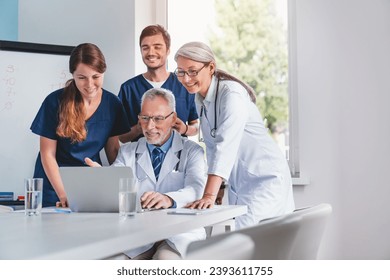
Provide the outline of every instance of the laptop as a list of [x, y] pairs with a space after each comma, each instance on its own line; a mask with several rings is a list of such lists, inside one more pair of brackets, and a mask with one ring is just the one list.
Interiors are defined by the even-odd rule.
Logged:
[[119, 189], [119, 178], [133, 178], [133, 173], [131, 167], [117, 167], [111, 166], [109, 167], [59, 167], [60, 173], [68, 200], [69, 207], [72, 212], [119, 212], [119, 197], [118, 193]]

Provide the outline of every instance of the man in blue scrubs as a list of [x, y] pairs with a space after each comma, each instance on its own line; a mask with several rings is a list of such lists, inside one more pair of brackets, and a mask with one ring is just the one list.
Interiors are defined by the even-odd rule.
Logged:
[[140, 36], [140, 47], [143, 61], [147, 68], [146, 72], [130, 79], [122, 84], [118, 95], [125, 109], [131, 128], [130, 132], [121, 136], [120, 141], [124, 143], [131, 141], [136, 141], [143, 136], [141, 128], [138, 124], [138, 115], [140, 111], [141, 100], [143, 93], [152, 88], [164, 88], [172, 91], [175, 96], [176, 104], [177, 120], [174, 127], [182, 136], [192, 136], [198, 134], [198, 117], [194, 101], [194, 95], [189, 94], [179, 81], [175, 75], [167, 70], [167, 57], [170, 52], [170, 36], [166, 30], [160, 25], [150, 25], [143, 29]]

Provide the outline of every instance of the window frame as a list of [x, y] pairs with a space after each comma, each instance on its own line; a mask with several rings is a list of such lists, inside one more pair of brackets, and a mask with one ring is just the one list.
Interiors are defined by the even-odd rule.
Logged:
[[289, 3], [287, 7], [288, 13], [288, 72], [288, 84], [289, 106], [289, 156], [288, 161], [292, 177], [295, 178], [300, 178], [299, 146], [299, 132], [298, 125], [299, 123], [298, 106], [297, 61], [296, 18], [296, 0], [285, 0]]
[[[310, 183], [308, 177], [302, 177], [300, 162], [299, 135], [299, 125], [298, 102], [298, 88], [297, 65], [297, 43], [296, 20], [296, 0], [284, 0], [287, 1], [288, 39], [288, 86], [289, 108], [289, 133], [288, 138], [289, 144], [288, 157], [288, 161], [293, 181], [293, 185], [306, 185]], [[156, 14], [159, 20], [158, 21], [168, 26], [168, 4], [169, 0], [163, 0], [161, 1], [157, 1], [156, 8]]]

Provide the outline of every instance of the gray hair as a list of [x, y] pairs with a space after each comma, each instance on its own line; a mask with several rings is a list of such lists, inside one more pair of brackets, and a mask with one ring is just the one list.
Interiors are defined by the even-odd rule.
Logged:
[[179, 56], [181, 56], [189, 59], [195, 61], [205, 63], [205, 64], [213, 62], [214, 64], [216, 63], [214, 54], [209, 46], [204, 43], [200, 42], [190, 42], [185, 44], [181, 47], [179, 49], [176, 53], [174, 58], [176, 62]]
[[146, 99], [152, 100], [156, 97], [159, 96], [166, 100], [170, 108], [173, 112], [177, 111], [175, 110], [176, 106], [175, 97], [171, 91], [163, 88], [154, 88], [150, 89], [143, 94], [141, 101], [141, 107]]
[[194, 61], [203, 63], [206, 65], [212, 63], [214, 63], [216, 69], [214, 74], [218, 80], [231, 80], [239, 83], [245, 88], [249, 95], [253, 103], [256, 103], [256, 94], [252, 87], [247, 84], [236, 77], [222, 70], [217, 68], [215, 57], [213, 52], [209, 46], [204, 43], [200, 42], [190, 42], [185, 44], [181, 47], [179, 49], [176, 53], [174, 58], [176, 62], [179, 56], [183, 57]]

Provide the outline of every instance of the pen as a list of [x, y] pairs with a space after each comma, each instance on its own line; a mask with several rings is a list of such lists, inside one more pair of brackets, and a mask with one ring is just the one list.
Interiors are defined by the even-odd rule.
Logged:
[[153, 211], [157, 210], [161, 210], [161, 208], [156, 209], [158, 208], [143, 208], [139, 211], [142, 213], [143, 212]]

